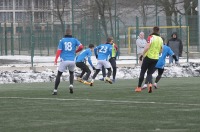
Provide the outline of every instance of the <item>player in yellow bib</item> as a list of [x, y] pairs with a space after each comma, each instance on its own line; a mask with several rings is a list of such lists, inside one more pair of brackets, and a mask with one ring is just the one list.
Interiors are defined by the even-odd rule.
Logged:
[[153, 27], [153, 33], [149, 35], [147, 40], [147, 44], [144, 50], [142, 55], [140, 56], [140, 60], [144, 59], [143, 60], [143, 62], [141, 68], [139, 79], [138, 85], [136, 89], [134, 90], [137, 92], [141, 92], [142, 89], [141, 86], [144, 79], [144, 76], [147, 70], [147, 79], [146, 77], [148, 84], [148, 92], [151, 93], [152, 91], [152, 75], [154, 71], [155, 66], [159, 58], [159, 54], [162, 53], [163, 40], [162, 39], [159, 35], [159, 27], [155, 26], [157, 27]]

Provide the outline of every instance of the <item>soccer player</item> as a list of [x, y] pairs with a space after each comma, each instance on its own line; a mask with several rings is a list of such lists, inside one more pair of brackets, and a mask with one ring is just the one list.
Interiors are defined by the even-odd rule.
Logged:
[[[69, 88], [71, 95], [73, 92], [73, 84], [74, 76], [75, 60], [75, 54], [83, 49], [83, 45], [75, 38], [72, 37], [72, 34], [71, 29], [67, 29], [66, 31], [66, 35], [59, 41], [58, 48], [55, 59], [54, 64], [57, 65], [57, 61], [59, 56], [60, 56], [60, 60], [61, 60], [60, 64], [58, 68], [58, 72], [56, 77], [55, 86], [52, 94], [55, 95], [57, 95], [57, 92], [58, 86], [60, 82], [60, 78], [63, 72], [68, 68], [70, 76], [69, 78], [70, 84]], [[76, 47], [78, 47], [77, 51], [76, 48]]]
[[[114, 43], [110, 43], [112, 46], [112, 53], [110, 57], [109, 61], [111, 65], [113, 70], [113, 75], [112, 73], [113, 78], [112, 82], [115, 82], [116, 73], [117, 71], [116, 60], [118, 48], [116, 44]], [[103, 78], [99, 80], [104, 81], [104, 79], [106, 76], [106, 72], [104, 67], [102, 67], [102, 70]]]
[[[100, 69], [102, 69], [102, 66], [108, 70], [107, 77], [104, 78], [104, 81], [109, 82], [111, 85], [112, 83], [112, 82], [110, 78], [111, 74], [112, 74], [111, 65], [109, 61], [108, 60], [109, 56], [111, 56], [112, 52], [112, 47], [111, 43], [113, 43], [113, 39], [112, 37], [108, 37], [107, 40], [108, 41], [104, 44], [101, 44], [94, 49], [94, 52], [97, 59], [98, 60], [96, 70], [92, 77], [91, 85], [89, 86], [93, 86], [94, 80], [99, 72], [100, 72]], [[97, 53], [98, 51], [98, 55]]]
[[[163, 49], [163, 50], [155, 67], [158, 71], [158, 75], [157, 76], [154, 85], [153, 83], [154, 88], [158, 89], [157, 88], [157, 84], [161, 78], [162, 75], [164, 71], [165, 61], [166, 57], [168, 56], [172, 56], [176, 63], [178, 63], [178, 60], [176, 56], [173, 51], [172, 51], [170, 47], [166, 46], [164, 42]], [[143, 89], [147, 88], [147, 83], [148, 83], [146, 79], [145, 83], [142, 88]], [[162, 40], [163, 38], [163, 42], [165, 41], [163, 37]]]
[[[93, 69], [94, 71], [95, 69], [95, 67], [93, 65], [91, 59], [93, 49], [94, 51], [94, 46], [93, 44], [89, 44], [89, 47], [81, 52], [77, 57], [76, 60], [76, 66], [79, 67], [82, 71], [81, 75], [78, 77], [78, 81], [81, 82], [85, 83], [83, 84], [89, 84], [90, 86], [90, 82], [88, 82], [88, 79], [91, 73], [91, 71], [88, 66], [83, 62], [87, 59], [88, 59], [88, 62]], [[82, 78], [86, 71], [86, 74], [87, 72], [86, 76], [82, 79]]]
[[[152, 91], [152, 75], [155, 70], [155, 66], [159, 58], [159, 53], [163, 52], [162, 51], [163, 41], [161, 37], [159, 35], [159, 27], [155, 26], [154, 28], [153, 26], [153, 33], [148, 36], [147, 43], [144, 50], [142, 55], [140, 56], [140, 60], [142, 60], [143, 59], [143, 62], [141, 68], [139, 79], [138, 85], [136, 89], [134, 90], [137, 92], [141, 92], [142, 89], [141, 86], [144, 79], [144, 76], [147, 70], [147, 77], [146, 77], [148, 84], [148, 92], [151, 93]], [[142, 58], [144, 57], [144, 59]]]

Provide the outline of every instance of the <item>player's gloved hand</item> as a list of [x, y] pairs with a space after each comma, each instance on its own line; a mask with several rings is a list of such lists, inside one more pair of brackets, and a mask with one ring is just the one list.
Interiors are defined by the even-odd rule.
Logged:
[[93, 67], [93, 70], [97, 70], [96, 69], [93, 65], [92, 69]]
[[140, 62], [141, 60], [142, 62], [143, 56], [142, 54], [139, 58]]
[[98, 55], [96, 55], [96, 59], [98, 59]]

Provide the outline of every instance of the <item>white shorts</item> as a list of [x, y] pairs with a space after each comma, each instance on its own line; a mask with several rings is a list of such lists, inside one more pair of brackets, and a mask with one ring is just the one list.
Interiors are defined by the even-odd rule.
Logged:
[[103, 60], [98, 60], [96, 69], [102, 69], [102, 67], [103, 65], [105, 69], [106, 68], [107, 70], [107, 68], [111, 68], [111, 65], [109, 61]]
[[63, 72], [68, 69], [68, 70], [73, 72], [75, 68], [75, 62], [73, 61], [64, 61], [60, 62], [60, 64], [58, 70], [61, 72]]

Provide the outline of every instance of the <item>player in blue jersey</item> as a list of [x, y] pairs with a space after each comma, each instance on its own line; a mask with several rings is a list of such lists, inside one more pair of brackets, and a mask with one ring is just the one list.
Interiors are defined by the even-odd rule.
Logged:
[[[164, 71], [165, 61], [166, 57], [168, 56], [172, 56], [176, 63], [178, 63], [178, 60], [176, 56], [173, 51], [172, 51], [170, 47], [169, 47], [164, 44], [163, 46], [163, 50], [155, 67], [155, 71], [158, 70], [158, 74], [156, 78], [154, 85], [153, 83], [154, 88], [157, 88], [157, 84], [161, 78], [162, 75]], [[147, 80], [145, 80], [145, 83], [142, 88], [143, 89], [147, 88]], [[162, 38], [163, 40], [164, 43], [164, 38]]]
[[[88, 48], [84, 50], [77, 56], [76, 61], [76, 66], [80, 68], [82, 71], [81, 75], [79, 76], [77, 80], [80, 82], [84, 82], [82, 83], [90, 85], [90, 82], [88, 82], [88, 79], [91, 73], [91, 71], [88, 66], [84, 63], [86, 60], [87, 58], [88, 62], [93, 69], [94, 71], [95, 69], [95, 67], [93, 65], [91, 59], [93, 49], [94, 51], [94, 46], [93, 44], [89, 44]], [[82, 78], [85, 73], [87, 73], [85, 77], [83, 78]]]
[[112, 37], [108, 37], [107, 39], [107, 43], [103, 44], [98, 45], [100, 46], [95, 47], [94, 52], [97, 59], [98, 60], [96, 70], [92, 77], [91, 85], [89, 86], [92, 86], [97, 75], [99, 73], [103, 66], [104, 66], [104, 68], [108, 70], [107, 77], [104, 78], [105, 81], [110, 83], [111, 85], [112, 83], [112, 82], [110, 78], [111, 74], [112, 74], [111, 65], [109, 61], [108, 60], [109, 56], [111, 56], [112, 52], [112, 47], [111, 43], [113, 43], [113, 39]]
[[[57, 95], [57, 92], [58, 86], [60, 82], [60, 78], [63, 72], [67, 69], [69, 70], [70, 78], [69, 76], [70, 85], [69, 87], [70, 93], [73, 93], [73, 83], [74, 77], [75, 59], [75, 54], [83, 49], [83, 45], [75, 38], [72, 37], [72, 33], [70, 29], [67, 29], [66, 31], [66, 35], [59, 41], [58, 48], [55, 59], [54, 64], [57, 65], [57, 61], [59, 56], [60, 58], [60, 64], [58, 68], [58, 72], [56, 77], [55, 86], [53, 91], [53, 95]], [[79, 47], [78, 48], [78, 49], [75, 48]]]

